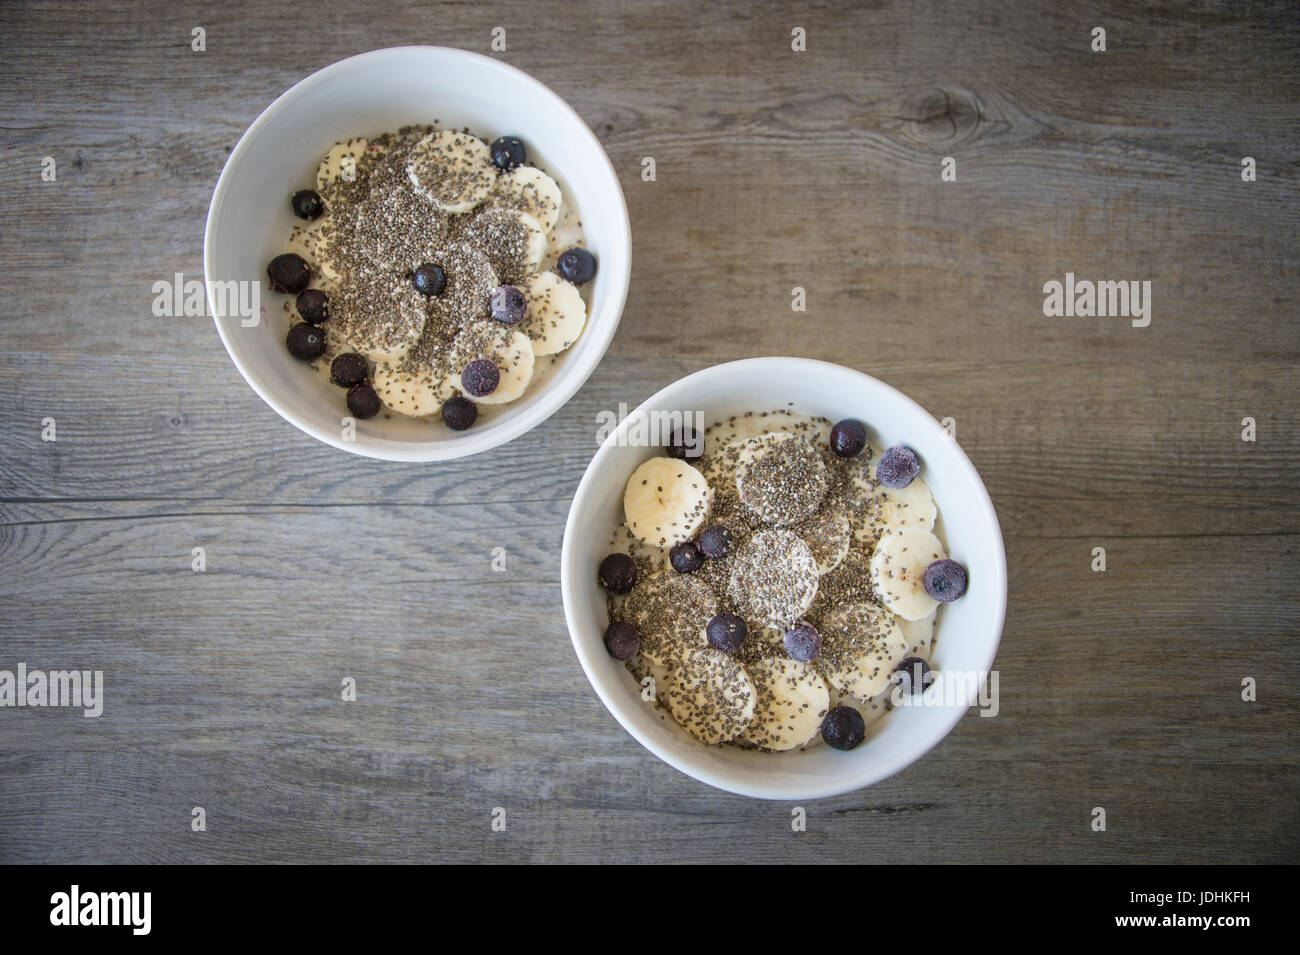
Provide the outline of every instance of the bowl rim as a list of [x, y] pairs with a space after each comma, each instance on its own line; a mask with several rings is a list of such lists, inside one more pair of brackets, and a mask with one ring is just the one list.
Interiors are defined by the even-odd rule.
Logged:
[[[299, 430], [332, 447], [364, 457], [390, 461], [415, 462], [454, 460], [498, 447], [532, 430], [555, 414], [579, 391], [602, 361], [620, 324], [630, 284], [632, 256], [630, 219], [620, 179], [599, 139], [573, 107], [550, 87], [524, 71], [492, 57], [459, 48], [428, 45], [405, 45], [376, 49], [337, 60], [297, 81], [273, 100], [245, 130], [223, 166], [209, 204], [204, 230], [203, 263], [207, 306], [225, 350], [246, 383], [279, 416]], [[543, 399], [525, 405], [509, 424], [493, 431], [469, 431], [444, 440], [419, 443], [396, 441], [386, 438], [346, 441], [336, 431], [317, 428], [302, 420], [276, 398], [273, 388], [253, 374], [238, 356], [215, 304], [213, 265], [215, 238], [214, 215], [224, 200], [236, 168], [248, 146], [296, 98], [333, 75], [356, 67], [359, 63], [415, 53], [461, 58], [498, 72], [548, 98], [574, 120], [584, 145], [592, 148], [617, 197], [612, 230], [627, 251], [624, 267], [616, 272], [603, 271], [611, 293], [599, 323], [590, 315], [583, 335], [593, 335], [582, 362], [567, 364], [556, 376], [557, 388]]]
[[[579, 570], [573, 566], [577, 513], [591, 492], [604, 461], [620, 446], [620, 437], [637, 416], [679, 402], [678, 395], [709, 379], [742, 374], [756, 376], [756, 381], [774, 365], [801, 367], [810, 378], [828, 369], [846, 372], [893, 393], [899, 400], [942, 427], [919, 403], [881, 380], [849, 367], [814, 359], [772, 356], [732, 361], [706, 367], [668, 384], [639, 404], [610, 433], [594, 455], [573, 495], [563, 537], [560, 574], [563, 605], [571, 643], [590, 685], [614, 719], [649, 752], [682, 773], [718, 789], [750, 797], [775, 800], [807, 800], [827, 798], [853, 792], [887, 779], [919, 760], [946, 737], [967, 712], [968, 707], [957, 706], [943, 707], [943, 719], [933, 721], [917, 748], [891, 760], [869, 765], [861, 772], [818, 785], [814, 776], [807, 785], [733, 778], [662, 749], [623, 716], [639, 703], [615, 694], [597, 678], [593, 651], [578, 634], [576, 587]], [[981, 579], [988, 578], [996, 596], [988, 655], [979, 669], [986, 671], [992, 667], [1000, 644], [1007, 606], [1007, 573], [1004, 543], [995, 507], [980, 476], [964, 450], [954, 440], [955, 462], [977, 491], [981, 519], [989, 525], [997, 558], [991, 567], [981, 568]]]

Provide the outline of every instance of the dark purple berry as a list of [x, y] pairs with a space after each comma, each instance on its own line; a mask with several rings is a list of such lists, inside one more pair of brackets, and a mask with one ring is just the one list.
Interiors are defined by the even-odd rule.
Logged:
[[291, 326], [286, 339], [286, 345], [289, 352], [293, 357], [303, 361], [312, 361], [321, 356], [326, 350], [326, 343], [325, 332], [321, 329], [306, 323], [299, 323]]
[[556, 268], [560, 275], [575, 285], [581, 285], [591, 280], [596, 272], [596, 260], [589, 251], [579, 247], [574, 247], [561, 254], [558, 258]]
[[934, 678], [928, 662], [918, 657], [910, 657], [901, 661], [895, 669], [894, 674], [894, 681], [900, 684], [914, 696], [919, 695], [928, 687]]
[[509, 285], [502, 285], [493, 292], [489, 301], [491, 317], [505, 325], [515, 325], [524, 319], [527, 313], [527, 301], [525, 295], [519, 288]]
[[304, 259], [293, 253], [284, 253], [273, 258], [267, 268], [267, 272], [271, 289], [279, 294], [295, 294], [306, 288], [311, 278], [310, 268]]
[[931, 563], [924, 572], [923, 582], [926, 592], [934, 599], [941, 602], [952, 602], [965, 594], [968, 582], [968, 575], [964, 566], [955, 560], [944, 558]]
[[493, 163], [502, 171], [508, 172], [525, 163], [526, 159], [526, 150], [522, 141], [515, 137], [500, 137], [493, 142], [490, 147], [490, 152]]
[[292, 195], [291, 204], [294, 214], [298, 217], [305, 220], [314, 220], [320, 217], [326, 210], [321, 196], [313, 190], [299, 190]]
[[713, 617], [706, 626], [706, 638], [711, 647], [727, 654], [734, 654], [742, 645], [747, 635], [747, 628], [744, 619], [733, 613], [723, 612]]
[[639, 653], [641, 640], [637, 629], [632, 625], [625, 622], [614, 622], [609, 625], [604, 634], [604, 643], [610, 655], [621, 661], [628, 661]]
[[476, 404], [467, 398], [457, 395], [447, 400], [442, 407], [442, 418], [445, 425], [452, 430], [459, 431], [467, 430], [476, 422], [478, 412]]
[[860, 744], [865, 737], [865, 723], [859, 712], [852, 707], [841, 705], [830, 710], [824, 718], [821, 727], [821, 734], [827, 745], [838, 750], [851, 750]]
[[373, 417], [379, 412], [381, 404], [378, 396], [372, 385], [361, 383], [351, 387], [347, 393], [347, 403], [350, 413], [358, 419], [367, 419]]
[[669, 551], [670, 562], [674, 569], [680, 573], [692, 573], [701, 567], [704, 559], [693, 542], [687, 541], [673, 546]]
[[801, 621], [791, 629], [785, 632], [783, 641], [788, 657], [793, 660], [806, 663], [815, 660], [820, 652], [822, 644], [822, 638], [818, 631], [809, 623]]
[[685, 428], [674, 431], [667, 449], [667, 456], [677, 459], [691, 460], [699, 458], [703, 452], [703, 443], [699, 438], [696, 431], [690, 428]]
[[498, 387], [500, 379], [500, 373], [495, 362], [489, 359], [478, 359], [471, 362], [463, 369], [461, 377], [463, 386], [471, 397], [484, 397], [491, 394]]
[[417, 267], [412, 274], [412, 281], [415, 289], [426, 297], [433, 297], [441, 295], [446, 288], [447, 276], [442, 266], [430, 263], [424, 263]]
[[844, 419], [833, 426], [830, 433], [830, 445], [834, 453], [839, 457], [846, 458], [855, 456], [862, 451], [866, 444], [866, 430], [862, 422], [854, 419]]
[[614, 552], [603, 559], [598, 569], [598, 583], [604, 588], [615, 594], [626, 594], [632, 589], [638, 578], [638, 571], [635, 563], [629, 555]]
[[297, 310], [304, 321], [317, 326], [329, 319], [329, 302], [327, 294], [323, 290], [310, 288], [302, 291], [298, 294], [295, 303]]
[[730, 552], [733, 545], [733, 537], [728, 528], [722, 525], [715, 525], [708, 528], [699, 536], [697, 548], [707, 557], [714, 560], [725, 558]]
[[330, 375], [333, 383], [341, 387], [351, 387], [365, 381], [369, 374], [368, 364], [364, 356], [357, 353], [345, 353], [334, 358], [331, 364]]
[[914, 452], [904, 445], [896, 445], [886, 450], [878, 461], [876, 471], [876, 479], [887, 488], [900, 489], [907, 487], [919, 474], [920, 464]]

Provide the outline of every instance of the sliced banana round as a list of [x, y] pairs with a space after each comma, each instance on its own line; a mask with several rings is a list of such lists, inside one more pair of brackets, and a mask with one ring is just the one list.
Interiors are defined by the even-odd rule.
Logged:
[[549, 175], [532, 166], [519, 166], [510, 172], [499, 175], [490, 198], [491, 204], [524, 212], [534, 218], [546, 233], [550, 233], [555, 227], [559, 219], [562, 196], [560, 187]]
[[580, 337], [587, 320], [586, 305], [577, 288], [552, 272], [540, 272], [530, 277], [523, 290], [527, 300], [527, 313], [519, 328], [532, 338], [535, 353], [540, 357], [557, 353], [567, 349]]
[[875, 545], [869, 565], [873, 587], [883, 604], [894, 613], [907, 620], [919, 620], [935, 612], [938, 602], [926, 592], [923, 579], [927, 567], [934, 561], [946, 556], [943, 545], [930, 531], [917, 527], [903, 526], [886, 531]]
[[674, 667], [689, 649], [708, 646], [701, 633], [707, 623], [718, 611], [717, 601], [710, 589], [696, 577], [669, 571], [656, 574], [638, 583], [625, 599], [621, 613], [622, 619], [636, 627], [641, 637], [641, 657], [663, 666]]
[[384, 362], [377, 363], [372, 378], [372, 385], [383, 403], [391, 409], [405, 415], [422, 416], [437, 413], [446, 401], [456, 393], [455, 381], [449, 376], [439, 376], [429, 369], [409, 369], [406, 362]]
[[352, 138], [331, 147], [319, 164], [316, 175], [317, 192], [324, 193], [340, 182], [351, 182], [356, 180], [361, 159], [367, 151], [368, 141], [362, 138]]
[[931, 531], [937, 516], [937, 508], [927, 484], [918, 476], [906, 488], [890, 489], [873, 480], [878, 456], [871, 461], [868, 469], [855, 475], [853, 483], [854, 497], [850, 509], [854, 543], [870, 549], [886, 530], [898, 527], [917, 527]]
[[745, 669], [756, 691], [753, 720], [739, 739], [770, 751], [784, 751], [803, 745], [816, 736], [829, 707], [829, 695], [827, 685], [821, 676], [807, 664], [773, 656]]
[[757, 532], [737, 550], [734, 556], [728, 583], [728, 594], [743, 613], [769, 627], [783, 631], [793, 625], [810, 607], [817, 593], [819, 576], [815, 559], [807, 544], [792, 532], [778, 529], [768, 529]]
[[808, 520], [791, 528], [809, 547], [817, 564], [818, 574], [825, 575], [838, 567], [848, 553], [852, 540], [852, 534], [847, 509], [836, 500], [824, 505], [818, 513]]
[[779, 526], [788, 526], [800, 523], [812, 517], [821, 506], [829, 485], [829, 475], [821, 455], [804, 437], [792, 433], [764, 434], [748, 440], [739, 449], [736, 484], [741, 501], [764, 521]]
[[489, 147], [475, 136], [452, 130], [438, 130], [427, 135], [412, 147], [407, 160], [406, 171], [413, 188], [438, 208], [450, 214], [461, 214], [471, 211], [485, 200], [494, 187], [498, 177], [498, 170], [492, 161]]
[[930, 656], [936, 615], [933, 613], [928, 616], [914, 621], [900, 617], [896, 617], [896, 622], [908, 646], [907, 656], [913, 656], [928, 660]]
[[483, 250], [502, 281], [508, 284], [521, 284], [539, 268], [547, 252], [547, 239], [539, 223], [530, 215], [515, 210], [492, 207], [479, 212], [464, 228], [461, 234], [462, 239]]
[[[341, 337], [372, 361], [395, 361], [407, 355], [419, 342], [427, 322], [428, 314], [423, 298], [412, 289], [401, 287], [389, 289], [366, 282], [354, 282], [344, 287], [339, 295], [331, 296], [328, 335]], [[382, 320], [375, 319], [375, 315], [384, 315]]]
[[315, 222], [296, 226], [291, 233], [286, 251], [297, 254], [310, 264], [314, 274], [330, 281], [338, 281], [339, 274], [330, 254], [330, 247], [326, 234], [322, 229], [323, 219]]
[[893, 615], [885, 608], [868, 602], [842, 604], [822, 618], [820, 629], [823, 641], [815, 666], [835, 688], [859, 699], [868, 699], [887, 687], [895, 667], [906, 655], [908, 646], [898, 627]]
[[630, 530], [645, 542], [660, 547], [668, 547], [693, 537], [707, 515], [712, 497], [711, 488], [699, 471], [687, 462], [665, 456], [651, 458], [638, 466], [627, 481], [624, 494], [625, 517]]
[[698, 648], [685, 655], [672, 670], [664, 698], [675, 719], [688, 733], [705, 743], [716, 744], [734, 740], [746, 731], [753, 720], [757, 693], [744, 668], [729, 656], [711, 648]]
[[[531, 342], [527, 336], [520, 332], [492, 321], [475, 321], [458, 334], [451, 347], [450, 359], [455, 387], [478, 404], [491, 405], [504, 404], [517, 399], [523, 394], [533, 377], [535, 358]], [[460, 373], [471, 361], [488, 358], [496, 364], [500, 377], [496, 389], [486, 396], [474, 396], [465, 391]]]

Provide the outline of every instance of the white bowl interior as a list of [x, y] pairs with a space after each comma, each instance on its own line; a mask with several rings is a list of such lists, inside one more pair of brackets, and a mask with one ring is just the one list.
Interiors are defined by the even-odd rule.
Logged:
[[[572, 396], [599, 363], [619, 322], [630, 273], [630, 232], [619, 181], [598, 141], [578, 115], [546, 86], [504, 63], [465, 51], [433, 47], [404, 47], [376, 51], [340, 61], [303, 80], [276, 100], [247, 131], [229, 159], [213, 196], [205, 240], [205, 269], [207, 281], [261, 280], [264, 319], [257, 327], [243, 328], [237, 316], [217, 316], [218, 330], [234, 362], [254, 390], [288, 421], [326, 443], [361, 454], [398, 460], [431, 460], [458, 457], [499, 445], [541, 422]], [[350, 137], [369, 137], [407, 125], [434, 123], [468, 130], [487, 140], [511, 133], [524, 139], [531, 161], [555, 178], [581, 218], [586, 244], [598, 260], [598, 274], [589, 287], [589, 322], [582, 336], [545, 380], [468, 431], [456, 434], [440, 425], [394, 415], [358, 422], [355, 442], [343, 441], [340, 419], [347, 414], [340, 390], [287, 355], [277, 314], [284, 299], [265, 286], [265, 263], [283, 250], [295, 221], [287, 199], [296, 189], [313, 187], [316, 166], [331, 144]]]
[[[590, 681], [609, 710], [630, 733], [655, 754], [683, 772], [719, 788], [751, 796], [778, 799], [818, 798], [851, 791], [884, 779], [918, 759], [948, 733], [973, 701], [961, 692], [957, 706], [916, 706], [897, 709], [872, 725], [867, 740], [851, 752], [839, 752], [824, 746], [778, 754], [702, 745], [640, 698], [639, 688], [623, 665], [608, 655], [601, 638], [608, 621], [605, 592], [596, 584], [596, 569], [618, 524], [623, 520], [622, 495], [627, 477], [642, 460], [662, 452], [656, 448], [618, 446], [636, 415], [652, 411], [701, 411], [707, 424], [733, 414], [781, 408], [834, 420], [854, 416], [868, 425], [870, 437], [886, 446], [904, 442], [916, 451], [941, 514], [935, 532], [946, 541], [950, 555], [970, 569], [968, 594], [938, 611], [932, 661], [937, 670], [951, 674], [988, 671], [995, 656], [1005, 612], [1007, 569], [995, 510], [973, 466], [939, 423], [912, 400], [880, 381], [841, 366], [803, 359], [759, 358], [714, 366], [682, 379], [651, 397], [616, 429], [594, 457], [575, 495], [566, 528], [561, 570], [566, 614], [573, 644]], [[932, 686], [926, 698], [948, 692]]]

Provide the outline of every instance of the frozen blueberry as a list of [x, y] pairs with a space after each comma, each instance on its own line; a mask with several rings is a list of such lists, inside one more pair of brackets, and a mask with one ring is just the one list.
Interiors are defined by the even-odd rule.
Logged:
[[596, 272], [596, 260], [589, 251], [579, 247], [574, 247], [562, 253], [558, 258], [556, 268], [560, 275], [575, 285], [581, 285], [591, 280]]
[[809, 623], [801, 621], [791, 629], [785, 632], [783, 641], [788, 657], [793, 660], [806, 663], [815, 660], [820, 653], [822, 638], [816, 629]]
[[506, 325], [514, 325], [523, 320], [527, 313], [527, 301], [525, 295], [519, 288], [509, 285], [502, 285], [493, 292], [489, 301], [491, 317]]
[[526, 150], [522, 141], [515, 137], [500, 137], [493, 142], [490, 147], [490, 152], [493, 163], [503, 171], [508, 172], [526, 162]]
[[865, 737], [865, 723], [859, 712], [852, 707], [841, 705], [831, 709], [823, 720], [821, 731], [822, 738], [830, 747], [841, 750], [851, 750], [861, 743]]
[[500, 379], [500, 373], [494, 361], [490, 359], [478, 359], [471, 362], [463, 369], [461, 377], [462, 383], [469, 395], [473, 397], [484, 397], [491, 394], [498, 387]]
[[368, 364], [364, 356], [357, 353], [345, 353], [334, 358], [331, 364], [330, 375], [333, 383], [341, 387], [350, 387], [360, 384], [366, 380], [369, 374]]
[[687, 541], [673, 546], [669, 551], [670, 562], [674, 569], [680, 573], [692, 573], [701, 567], [704, 559], [693, 542]]
[[279, 294], [295, 294], [306, 288], [311, 278], [310, 268], [304, 259], [293, 253], [284, 253], [273, 258], [267, 268], [267, 272], [271, 289]]
[[609, 625], [604, 634], [605, 647], [612, 656], [621, 661], [627, 661], [638, 655], [640, 648], [640, 637], [636, 628], [632, 625], [625, 622], [614, 622]]
[[299, 190], [292, 195], [291, 204], [294, 214], [298, 217], [305, 220], [314, 220], [320, 217], [325, 211], [324, 203], [320, 195], [313, 190]]
[[629, 555], [614, 552], [603, 559], [598, 569], [598, 583], [604, 588], [615, 594], [626, 594], [632, 589], [638, 578], [638, 571], [635, 563]]
[[699, 458], [703, 452], [703, 443], [699, 438], [697, 433], [693, 428], [684, 427], [673, 432], [666, 452], [669, 457], [677, 459], [691, 460]]
[[286, 339], [286, 347], [292, 356], [303, 361], [311, 361], [321, 356], [326, 350], [326, 338], [323, 330], [307, 323], [298, 323], [291, 327]]
[[294, 304], [303, 320], [317, 326], [329, 319], [329, 302], [327, 294], [323, 290], [310, 288], [302, 291], [298, 294]]
[[723, 612], [713, 617], [706, 626], [706, 638], [711, 647], [727, 654], [734, 654], [742, 645], [747, 635], [747, 628], [743, 618], [733, 613]]
[[926, 592], [938, 602], [952, 602], [965, 594], [968, 582], [968, 575], [964, 566], [955, 560], [944, 558], [931, 563], [924, 572], [923, 582]]
[[412, 275], [412, 281], [416, 290], [426, 297], [435, 297], [441, 295], [447, 285], [447, 275], [441, 266], [431, 263], [423, 263], [415, 269]]
[[722, 525], [715, 525], [708, 528], [699, 536], [697, 548], [707, 557], [714, 560], [726, 557], [730, 552], [733, 545], [733, 537], [728, 528]]
[[901, 661], [895, 669], [893, 679], [914, 696], [919, 695], [929, 686], [933, 679], [928, 662], [918, 657], [909, 657]]
[[372, 385], [360, 383], [351, 387], [347, 393], [347, 403], [350, 413], [358, 419], [367, 419], [375, 416], [380, 411], [380, 400]]
[[445, 425], [452, 430], [459, 431], [467, 430], [475, 423], [477, 416], [477, 405], [469, 399], [458, 395], [449, 399], [442, 407], [442, 418]]
[[862, 451], [866, 443], [866, 431], [862, 422], [854, 419], [844, 419], [834, 425], [830, 433], [830, 445], [834, 453], [839, 457], [846, 458], [855, 456]]
[[876, 479], [886, 487], [893, 489], [901, 489], [906, 487], [919, 475], [920, 465], [914, 451], [903, 445], [897, 445], [887, 449], [878, 461], [876, 471]]

